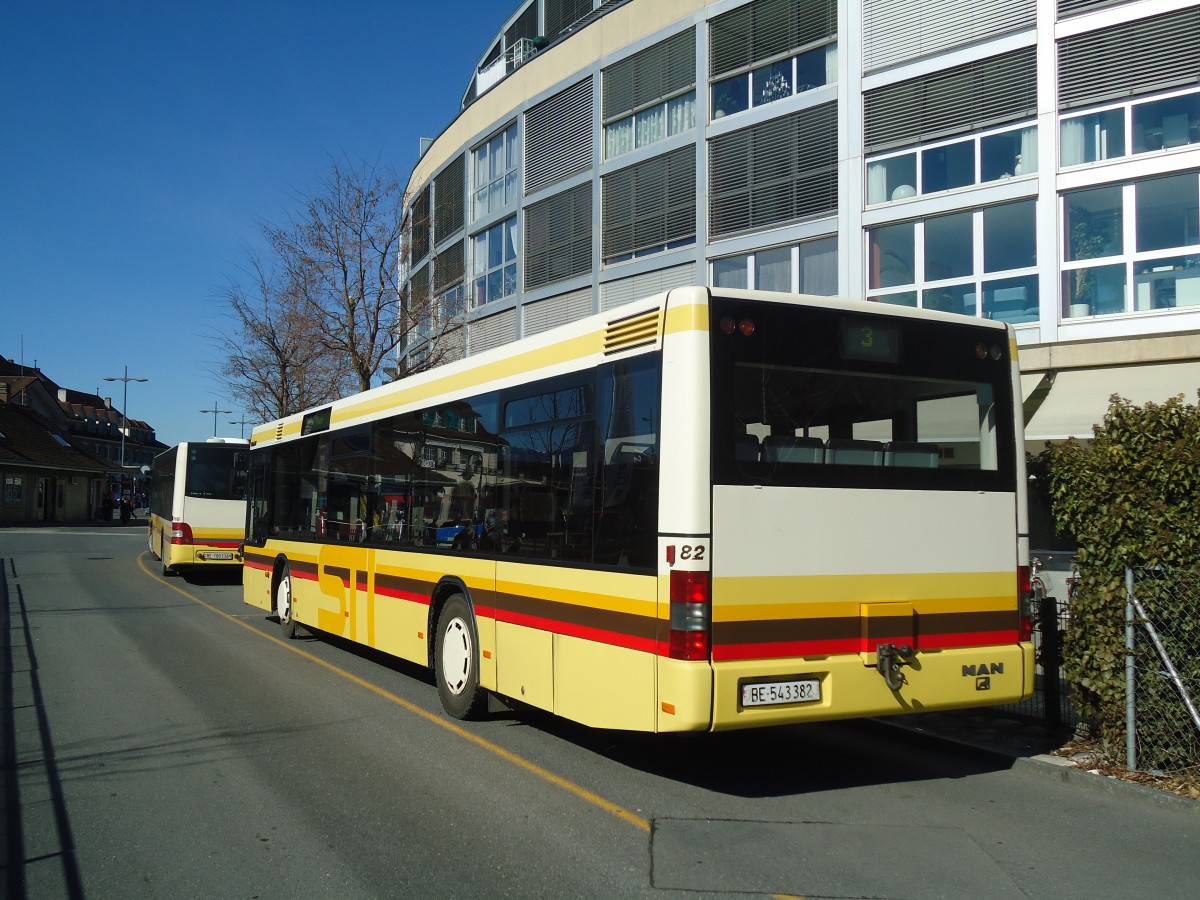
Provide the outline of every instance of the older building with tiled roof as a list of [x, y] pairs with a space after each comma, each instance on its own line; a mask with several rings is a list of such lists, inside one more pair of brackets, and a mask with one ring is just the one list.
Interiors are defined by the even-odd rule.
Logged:
[[0, 498], [0, 525], [57, 522], [81, 522], [93, 519], [110, 484], [110, 476], [120, 476], [120, 465], [92, 454], [80, 442], [30, 406], [0, 402], [0, 481], [4, 486]]
[[127, 468], [137, 469], [149, 465], [154, 456], [166, 449], [166, 445], [156, 439], [153, 428], [144, 421], [124, 418], [121, 411], [114, 408], [110, 398], [93, 393], [61, 387], [38, 368], [26, 366], [0, 356], [0, 404], [8, 403], [33, 409], [56, 425], [80, 446], [98, 457], [120, 463], [122, 456], [122, 430], [125, 430], [124, 461]]

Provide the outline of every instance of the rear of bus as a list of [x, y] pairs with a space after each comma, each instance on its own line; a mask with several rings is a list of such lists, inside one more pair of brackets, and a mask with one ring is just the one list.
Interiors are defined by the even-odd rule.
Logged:
[[159, 466], [157, 458], [152, 471], [150, 549], [161, 561], [164, 575], [185, 568], [242, 565], [240, 545], [245, 533], [248, 443], [218, 439], [205, 442], [184, 442], [166, 453], [176, 453], [173, 464]]
[[711, 729], [718, 730], [803, 721], [1001, 704], [1022, 699], [1032, 692], [1033, 653], [1023, 605], [1028, 580], [1024, 468], [1015, 343], [1007, 327], [979, 320], [864, 303], [803, 298], [783, 303], [744, 293], [712, 296], [709, 308], [711, 443], [711, 538], [708, 623], [698, 605], [691, 619], [709, 632], [712, 690]]

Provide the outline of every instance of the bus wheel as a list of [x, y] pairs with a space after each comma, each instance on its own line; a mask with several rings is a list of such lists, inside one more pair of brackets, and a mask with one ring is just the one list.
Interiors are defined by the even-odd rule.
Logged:
[[297, 636], [298, 626], [293, 616], [291, 583], [290, 578], [290, 572], [285, 562], [282, 568], [275, 590], [275, 609], [281, 625], [283, 638], [293, 639]]
[[453, 594], [443, 608], [438, 620], [434, 666], [440, 700], [447, 713], [458, 719], [477, 718], [487, 707], [487, 692], [480, 687], [478, 638], [470, 608], [462, 594]]

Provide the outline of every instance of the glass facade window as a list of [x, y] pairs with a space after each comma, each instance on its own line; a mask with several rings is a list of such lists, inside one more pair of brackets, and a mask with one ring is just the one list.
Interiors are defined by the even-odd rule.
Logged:
[[837, 62], [837, 44], [830, 43], [784, 59], [774, 61], [714, 82], [711, 88], [711, 115], [714, 120], [768, 104], [836, 82]]
[[1030, 200], [983, 209], [984, 241], [983, 271], [989, 273], [1036, 266], [1036, 243], [1034, 227], [1035, 201]]
[[480, 306], [515, 294], [517, 285], [516, 266], [516, 216], [472, 236], [472, 269], [474, 305]]
[[438, 313], [440, 320], [443, 325], [463, 316], [466, 311], [466, 289], [461, 282], [438, 296]]
[[1072, 192], [1064, 196], [1064, 218], [1066, 232], [1064, 238], [1067, 261], [1085, 260], [1111, 256], [1122, 252], [1123, 229], [1122, 190], [1120, 186], [1107, 186]]
[[1036, 247], [1036, 201], [1030, 200], [872, 228], [868, 233], [869, 272], [867, 281], [871, 300], [1020, 323], [1038, 321], [1039, 311]]
[[693, 129], [695, 125], [695, 90], [690, 91], [623, 118], [605, 127], [605, 158], [610, 159]]
[[1198, 240], [1197, 229], [1197, 208], [1200, 203], [1197, 177], [1193, 172], [1139, 182], [1135, 187], [1136, 235], [1136, 251], [1142, 252], [1196, 245]]
[[922, 187], [924, 194], [956, 188], [974, 184], [976, 180], [975, 169], [975, 149], [973, 141], [964, 141], [926, 150], [921, 154], [922, 166]]
[[1061, 165], [1070, 166], [1120, 158], [1125, 156], [1156, 152], [1200, 144], [1200, 92], [1193, 91], [1142, 101], [1134, 101], [1061, 119]]
[[915, 280], [915, 225], [912, 221], [872, 228], [869, 233], [869, 287], [874, 289], [913, 284]]
[[1125, 143], [1124, 112], [1120, 108], [1066, 119], [1061, 124], [1060, 138], [1062, 165], [1069, 166], [1125, 156]]
[[1125, 313], [1200, 307], [1200, 175], [1196, 170], [1152, 179], [1069, 192], [1063, 195], [1063, 318], [1077, 318]]
[[518, 170], [516, 128], [515, 124], [473, 151], [473, 175], [472, 216], [473, 220], [497, 211], [515, 202], [518, 195]]
[[973, 268], [972, 262], [973, 250], [973, 214], [968, 212], [930, 218], [925, 223], [924, 263], [926, 280], [941, 280], [971, 275]]
[[867, 203], [871, 205], [907, 199], [913, 197], [1037, 173], [1037, 130], [1034, 125], [924, 147], [870, 160], [867, 165]]
[[834, 296], [838, 293], [837, 276], [837, 237], [828, 237], [804, 242], [796, 245], [758, 250], [751, 253], [717, 259], [712, 262], [712, 279], [714, 286], [720, 287], [809, 294], [823, 296]]

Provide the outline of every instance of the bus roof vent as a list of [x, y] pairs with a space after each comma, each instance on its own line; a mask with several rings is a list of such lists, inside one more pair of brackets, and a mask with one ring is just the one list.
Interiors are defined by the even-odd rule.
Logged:
[[661, 311], [656, 308], [650, 311], [636, 314], [609, 322], [606, 329], [604, 341], [604, 351], [606, 355], [625, 351], [635, 348], [655, 344], [660, 336]]
[[275, 438], [277, 441], [282, 439], [284, 434], [284, 426], [282, 422], [277, 425], [276, 434]]

